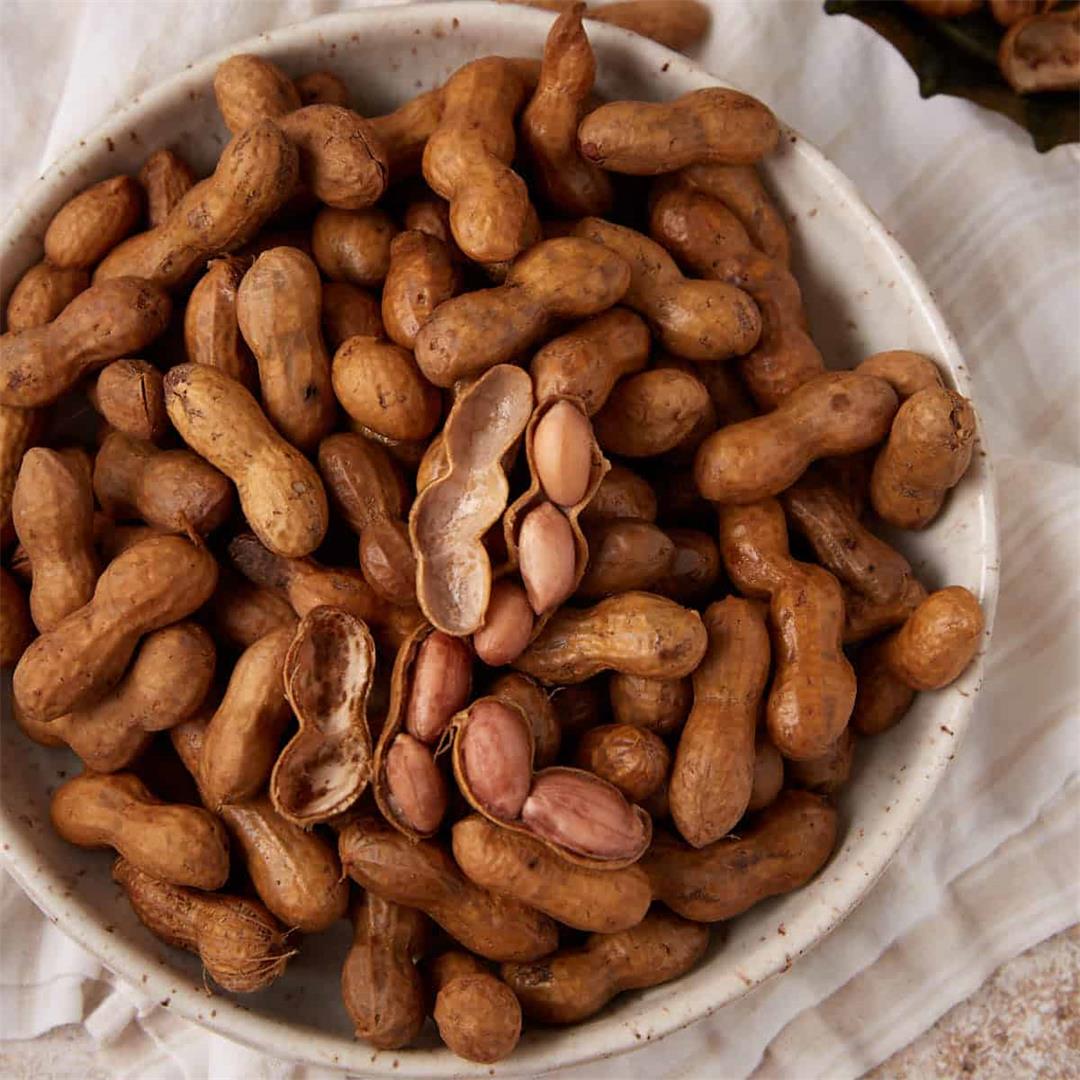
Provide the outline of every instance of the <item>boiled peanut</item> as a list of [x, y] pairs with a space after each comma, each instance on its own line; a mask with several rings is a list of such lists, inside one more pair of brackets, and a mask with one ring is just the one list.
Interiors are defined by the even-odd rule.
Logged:
[[523, 113], [520, 122], [521, 137], [540, 192], [557, 211], [573, 217], [604, 213], [612, 205], [613, 193], [610, 178], [598, 167], [582, 157], [577, 144], [577, 129], [585, 112], [595, 77], [596, 62], [582, 23], [582, 11], [571, 6], [562, 12], [553, 24], [547, 36], [537, 87]]
[[264, 544], [277, 554], [292, 558], [310, 553], [322, 540], [329, 522], [326, 496], [318, 474], [305, 457], [278, 435], [252, 396], [238, 383], [220, 371], [202, 364], [185, 364], [172, 368], [165, 379], [166, 404], [170, 419], [185, 442], [236, 484], [241, 506], [249, 523]]
[[856, 666], [858, 687], [850, 725], [862, 735], [876, 735], [890, 729], [906, 714], [915, 698], [916, 691], [896, 676], [884, 659], [884, 642], [874, 642], [863, 648], [858, 657]]
[[701, 922], [714, 922], [733, 918], [767, 897], [787, 893], [805, 884], [820, 870], [834, 850], [838, 829], [837, 812], [827, 801], [806, 791], [786, 791], [737, 835], [729, 836], [696, 850], [667, 837], [658, 836], [641, 864], [652, 882], [655, 897], [681, 916]]
[[312, 244], [314, 259], [322, 273], [331, 280], [345, 282], [366, 288], [376, 287], [384, 281], [390, 264], [390, 246], [397, 229], [387, 214], [379, 209], [343, 210], [326, 207], [316, 216], [312, 231]]
[[706, 634], [699, 615], [668, 600], [646, 593], [629, 591], [582, 610], [561, 609], [513, 666], [544, 682], [566, 685], [583, 681], [606, 669], [648, 677], [679, 678], [695, 670], [706, 649]]
[[354, 937], [343, 967], [341, 977], [342, 997], [357, 1036], [379, 1049], [395, 1049], [410, 1044], [420, 1032], [425, 1018], [424, 986], [413, 960], [423, 952], [429, 923], [421, 912], [390, 902], [368, 891], [353, 907]]
[[247, 268], [246, 262], [238, 258], [226, 256], [210, 260], [206, 273], [195, 286], [188, 300], [184, 317], [184, 337], [188, 362], [204, 364], [221, 369], [228, 376], [240, 382], [250, 390], [257, 384], [254, 359], [240, 331], [237, 315], [237, 301], [239, 286]]
[[405, 730], [427, 745], [437, 744], [454, 714], [466, 704], [472, 687], [472, 658], [467, 644], [460, 639], [435, 630], [425, 637], [418, 650], [412, 667], [411, 684], [404, 717]]
[[689, 167], [680, 173], [680, 179], [692, 187], [720, 200], [741, 222], [754, 246], [771, 259], [786, 267], [790, 261], [790, 238], [782, 214], [769, 195], [757, 172], [752, 166], [737, 165], [698, 164]]
[[891, 350], [874, 354], [859, 364], [856, 370], [882, 379], [891, 385], [899, 398], [904, 401], [922, 389], [940, 388], [943, 384], [940, 373], [935, 363], [928, 356], [908, 350]]
[[225, 990], [242, 993], [261, 990], [280, 976], [293, 952], [285, 949], [285, 936], [279, 925], [261, 904], [238, 896], [212, 895], [172, 885], [146, 874], [123, 857], [114, 864], [113, 877], [124, 890], [138, 918], [156, 935], [168, 944], [197, 953], [208, 975]]
[[467, 877], [479, 886], [527, 904], [576, 929], [608, 933], [629, 929], [644, 918], [651, 900], [651, 889], [641, 868], [632, 865], [617, 869], [593, 869], [567, 862], [540, 841], [526, 834], [505, 829], [476, 813], [457, 822], [452, 831], [454, 858]]
[[55, 319], [65, 307], [89, 286], [89, 274], [84, 270], [75, 268], [59, 269], [46, 261], [33, 266], [23, 274], [12, 291], [7, 306], [7, 328], [11, 333], [45, 325]]
[[581, 513], [580, 519], [583, 524], [594, 523], [610, 519], [630, 519], [654, 523], [657, 516], [657, 495], [648, 481], [624, 466], [614, 464], [603, 478], [595, 495]]
[[674, 261], [660, 245], [634, 230], [594, 217], [581, 219], [574, 229], [574, 235], [601, 243], [624, 258], [631, 267], [630, 285], [623, 298], [623, 303], [643, 316], [664, 348], [678, 356], [698, 362], [710, 362], [749, 352], [757, 342], [761, 329], [760, 315], [751, 298], [741, 290], [721, 282], [689, 280], [680, 273]]
[[52, 796], [49, 818], [58, 834], [68, 842], [85, 847], [112, 847], [128, 862], [150, 876], [175, 885], [214, 890], [224, 885], [229, 873], [228, 841], [220, 820], [202, 808], [164, 803], [154, 798], [139, 779], [132, 773], [97, 774], [85, 773], [63, 783]]
[[232, 672], [224, 698], [211, 719], [205, 734], [200, 778], [210, 806], [216, 810], [224, 804], [242, 801], [259, 793], [269, 777], [279, 750], [280, 740], [290, 716], [282, 684], [284, 657], [293, 637], [292, 629], [284, 628], [272, 632], [244, 651]]
[[409, 351], [395, 344], [370, 337], [354, 337], [347, 340], [334, 354], [332, 372], [334, 392], [345, 410], [359, 424], [391, 439], [420, 440], [430, 435], [441, 417], [441, 395], [422, 375]]
[[385, 765], [387, 790], [396, 815], [419, 834], [431, 834], [437, 830], [445, 815], [449, 798], [445, 781], [430, 749], [410, 734], [400, 733], [394, 739], [387, 752]]
[[493, 1063], [510, 1055], [516, 1047], [522, 1028], [521, 1008], [513, 992], [470, 953], [452, 951], [436, 957], [428, 966], [431, 988], [435, 996], [432, 1014], [443, 1042], [458, 1057], [481, 1063]]
[[130, 277], [96, 284], [74, 298], [52, 322], [16, 333], [10, 332], [0, 337], [0, 404], [28, 408], [52, 403], [75, 384], [80, 378], [119, 357], [139, 351], [164, 332], [172, 309], [169, 299], [155, 284]]
[[614, 718], [619, 725], [628, 725], [661, 735], [666, 735], [680, 729], [689, 713], [693, 698], [690, 680], [686, 678], [648, 678], [615, 672], [611, 677], [609, 685], [610, 703]]
[[0, 567], [0, 667], [11, 667], [17, 663], [34, 636], [34, 626], [31, 618], [27, 599], [20, 585], [8, 570]]
[[213, 592], [217, 578], [217, 566], [212, 556], [179, 536], [161, 536], [142, 541], [112, 561], [99, 578], [92, 599], [38, 639], [25, 651], [14, 674], [13, 689], [16, 701], [31, 722], [46, 722], [98, 699], [119, 681], [141, 636], [185, 617], [203, 604]]
[[957, 585], [933, 592], [913, 613], [886, 646], [886, 659], [893, 671], [913, 688], [921, 690], [938, 690], [956, 680], [972, 660], [978, 648], [984, 626], [984, 618], [977, 600], [970, 591]]
[[607, 103], [585, 116], [578, 130], [578, 143], [585, 159], [609, 171], [634, 175], [652, 175], [671, 172], [699, 163], [750, 164], [772, 151], [779, 140], [779, 124], [767, 107], [752, 97], [730, 89], [707, 87], [662, 104], [627, 101]]
[[413, 349], [419, 331], [439, 305], [456, 294], [460, 287], [458, 270], [445, 243], [424, 232], [410, 230], [397, 234], [390, 244], [390, 261], [382, 292], [381, 315], [387, 336], [398, 345], [407, 349]]
[[659, 910], [649, 914], [634, 927], [612, 934], [592, 934], [581, 948], [564, 950], [539, 963], [507, 963], [502, 966], [502, 976], [521, 1002], [525, 1015], [542, 1023], [565, 1024], [583, 1020], [596, 1013], [617, 994], [625, 990], [654, 986], [675, 979], [692, 968], [704, 955], [709, 939], [707, 928]]
[[327, 206], [347, 210], [365, 209], [376, 203], [385, 191], [389, 167], [386, 155], [370, 122], [349, 109], [335, 103], [320, 102], [304, 106], [281, 117], [277, 123], [299, 152], [300, 185]]
[[45, 232], [44, 241], [45, 257], [51, 265], [61, 268], [89, 269], [94, 266], [135, 228], [142, 213], [143, 193], [138, 183], [130, 176], [117, 176], [92, 185], [70, 200], [56, 213]]
[[472, 644], [478, 658], [484, 663], [492, 667], [499, 667], [512, 662], [527, 647], [535, 622], [534, 613], [526, 591], [513, 580], [503, 579], [493, 585], [483, 624], [472, 636]]
[[427, 378], [437, 386], [448, 387], [463, 377], [479, 374], [494, 365], [512, 360], [546, 333], [555, 319], [581, 318], [603, 312], [621, 299], [630, 281], [630, 270], [623, 256], [589, 239], [565, 237], [539, 242], [514, 261], [507, 274], [504, 285], [464, 294], [442, 303], [416, 335], [416, 360]]
[[541, 615], [558, 607], [573, 592], [576, 562], [575, 541], [569, 520], [554, 504], [545, 501], [527, 513], [522, 522], [518, 540], [519, 569], [533, 611]]
[[405, 486], [390, 456], [382, 446], [355, 434], [339, 433], [324, 439], [319, 448], [319, 467], [334, 506], [360, 538], [359, 554], [361, 567], [367, 580], [384, 601], [399, 605], [415, 605], [415, 561], [406, 527], [402, 519], [405, 507]]
[[[323, 931], [344, 915], [348, 901], [348, 885], [343, 876], [335, 848], [315, 832], [305, 830], [285, 820], [273, 807], [268, 797], [263, 796], [223, 806], [219, 810], [234, 848], [244, 863], [256, 892], [271, 913], [286, 925], [308, 933]], [[171, 730], [170, 739], [177, 754], [197, 783], [203, 802], [207, 801], [202, 783], [203, 742], [211, 710], [205, 710]]]
[[847, 781], [851, 772], [855, 747], [855, 737], [849, 725], [826, 754], [818, 758], [791, 763], [785, 770], [792, 786], [835, 798]]
[[68, 745], [82, 760], [87, 769], [101, 774], [128, 767], [149, 744], [153, 732], [168, 729], [185, 720], [204, 702], [214, 674], [216, 653], [211, 637], [195, 623], [179, 622], [146, 635], [126, 673], [114, 689], [92, 704], [44, 724], [32, 724], [16, 710], [16, 717], [29, 737], [46, 745]]
[[111, 362], [99, 374], [94, 390], [94, 404], [110, 426], [134, 438], [155, 442], [160, 441], [170, 428], [164, 403], [163, 376], [159, 370], [145, 361], [134, 359], [122, 359]]
[[592, 416], [601, 409], [619, 378], [641, 370], [648, 360], [651, 342], [648, 330], [641, 318], [625, 308], [617, 307], [586, 320], [568, 332], [549, 341], [533, 357], [530, 367], [537, 399], [541, 403], [552, 397], [566, 396], [580, 398], [588, 415]]
[[98, 574], [98, 565], [93, 543], [93, 494], [87, 474], [54, 451], [39, 447], [28, 450], [24, 456], [12, 499], [12, 513], [14, 528], [34, 569], [30, 597], [30, 611], [35, 625], [41, 633], [52, 629], [65, 617], [88, 602], [93, 594]]
[[283, 677], [286, 698], [300, 726], [277, 758], [270, 780], [270, 793], [275, 809], [287, 819], [306, 828], [324, 822], [348, 809], [365, 791], [372, 771], [372, 744], [366, 708], [375, 666], [375, 646], [366, 624], [342, 608], [320, 606], [303, 616], [285, 655]]
[[127, 276], [145, 279], [163, 288], [176, 288], [191, 279], [210, 257], [237, 250], [249, 241], [294, 190], [298, 175], [297, 150], [274, 122], [263, 119], [238, 133], [226, 146], [211, 177], [198, 183], [178, 202], [164, 222], [146, 232], [135, 235], [116, 247], [95, 270], [95, 284], [113, 278]]
[[855, 453], [882, 440], [897, 408], [896, 393], [882, 379], [851, 372], [828, 372], [808, 381], [788, 395], [772, 413], [723, 428], [708, 438], [698, 450], [694, 469], [695, 479], [703, 497], [716, 502], [747, 503], [775, 494], [790, 486], [816, 458]]
[[203, 535], [219, 527], [232, 512], [234, 490], [226, 477], [196, 454], [186, 450], [160, 450], [151, 443], [131, 437], [119, 431], [113, 431], [106, 437], [95, 460], [93, 480], [94, 493], [104, 510], [116, 519], [139, 518], [163, 532], [183, 532]]
[[511, 63], [499, 57], [487, 57], [468, 63], [456, 71], [442, 88], [443, 113], [423, 148], [423, 176], [434, 192], [450, 201], [450, 221], [455, 240], [463, 252], [475, 262], [492, 263], [513, 258], [522, 250], [527, 232], [536, 220], [525, 183], [509, 166], [515, 150], [514, 116], [528, 91], [523, 78]]
[[887, 442], [876, 460], [871, 479], [870, 494], [874, 510], [881, 519], [897, 527], [914, 529], [926, 527], [939, 513], [948, 491], [960, 482], [970, 463], [976, 436], [976, 419], [971, 403], [956, 392], [940, 387], [931, 387], [917, 392], [905, 401], [896, 414]]
[[422, 619], [417, 609], [397, 607], [381, 601], [359, 570], [325, 567], [311, 559], [289, 559], [276, 555], [265, 547], [252, 534], [240, 534], [229, 543], [229, 554], [237, 569], [254, 584], [281, 591], [296, 614], [301, 618], [316, 607], [327, 605], [341, 608], [373, 625], [388, 645], [394, 648], [417, 628]]
[[764, 409], [774, 408], [794, 389], [825, 371], [824, 360], [810, 337], [799, 284], [786, 266], [755, 250], [745, 229], [721, 201], [678, 181], [665, 180], [654, 186], [650, 210], [650, 233], [693, 273], [743, 289], [754, 301], [761, 314], [762, 332], [756, 347], [740, 361], [741, 374], [756, 402]]
[[681, 734], [669, 784], [670, 813], [680, 833], [693, 847], [700, 848], [727, 834], [745, 813], [752, 794], [755, 756], [755, 735], [760, 703], [769, 674], [770, 648], [763, 613], [753, 602], [730, 597], [709, 607], [704, 616], [709, 635], [709, 650], [693, 676], [694, 703]]
[[675, 553], [674, 544], [664, 531], [649, 522], [626, 519], [615, 519], [601, 522], [590, 527], [587, 533], [590, 554], [588, 568], [577, 590], [577, 595], [587, 599], [637, 589], [649, 589], [670, 572]]
[[339, 834], [339, 849], [344, 870], [370, 893], [425, 912], [470, 951], [493, 960], [535, 960], [551, 952], [557, 945], [556, 926], [550, 919], [518, 901], [499, 897], [469, 882], [438, 843], [431, 841], [414, 842], [381, 821], [369, 817], [347, 825]]
[[242, 279], [237, 293], [236, 314], [243, 337], [257, 361], [262, 403], [267, 416], [286, 439], [301, 450], [311, 450], [334, 426], [337, 412], [331, 383], [330, 362], [321, 334], [321, 295], [319, 274], [311, 258], [295, 248], [279, 247], [262, 253]]
[[781, 495], [781, 501], [790, 519], [810, 543], [819, 561], [844, 584], [876, 605], [887, 605], [899, 599], [909, 588], [914, 578], [911, 566], [899, 552], [875, 536], [861, 524], [850, 503], [840, 491], [812, 469]]
[[[777, 749], [767, 739], [759, 737], [755, 745], [753, 782], [749, 801], [746, 809], [750, 812], [756, 812], [772, 804], [779, 795], [784, 783], [786, 768], [784, 760]], [[792, 763], [793, 768], [805, 763]]]
[[502, 464], [503, 455], [519, 440], [533, 410], [532, 389], [528, 375], [519, 368], [500, 364], [484, 374], [458, 398], [443, 428], [447, 462], [447, 470], [420, 491], [409, 514], [410, 536], [417, 559], [417, 594], [422, 610], [432, 624], [447, 633], [464, 636], [480, 629], [490, 596], [491, 562], [482, 538], [505, 510], [509, 488]]
[[720, 547], [730, 579], [741, 592], [750, 597], [769, 597], [775, 672], [766, 707], [766, 717], [770, 738], [785, 757], [797, 760], [819, 757], [836, 741], [846, 725], [854, 703], [855, 676], [842, 650], [843, 628], [843, 596], [836, 578], [818, 566], [797, 562], [789, 556], [783, 511], [774, 499], [740, 506], [719, 507]]
[[643, 802], [658, 789], [667, 777], [671, 761], [670, 753], [660, 738], [652, 732], [642, 727], [623, 724], [613, 724], [594, 728], [585, 733], [578, 745], [576, 763], [580, 767], [596, 774], [616, 787], [632, 802]]
[[147, 217], [151, 227], [156, 227], [165, 221], [174, 208], [195, 184], [195, 176], [189, 165], [170, 149], [159, 149], [148, 157], [138, 173], [138, 179], [145, 192], [147, 208]]
[[346, 282], [327, 282], [322, 285], [322, 326], [324, 338], [330, 350], [335, 351], [348, 339], [355, 336], [382, 337], [384, 333], [379, 301], [369, 292]]
[[276, 65], [260, 57], [248, 54], [237, 54], [223, 61], [216, 70], [213, 83], [215, 97], [226, 127], [235, 134], [266, 118], [277, 119], [299, 108], [301, 103], [298, 91], [291, 81]]

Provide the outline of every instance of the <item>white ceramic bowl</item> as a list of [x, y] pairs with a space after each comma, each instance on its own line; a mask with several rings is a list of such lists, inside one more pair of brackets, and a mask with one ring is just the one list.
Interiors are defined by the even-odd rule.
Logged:
[[[255, 996], [207, 996], [196, 958], [163, 946], [139, 925], [109, 879], [110, 854], [78, 850], [57, 839], [48, 825], [48, 795], [61, 779], [79, 769], [73, 755], [32, 745], [5, 714], [0, 752], [4, 862], [45, 913], [115, 973], [184, 1016], [278, 1058], [341, 1067], [369, 1075], [442, 1077], [474, 1071], [429, 1040], [419, 1049], [381, 1054], [353, 1041], [337, 987], [348, 936], [346, 923], [308, 941], [279, 984]], [[952, 688], [920, 696], [908, 717], [889, 734], [862, 743], [854, 777], [842, 800], [842, 841], [827, 868], [803, 890], [758, 906], [735, 922], [704, 963], [677, 982], [621, 997], [600, 1015], [568, 1031], [532, 1030], [511, 1059], [494, 1068], [501, 1075], [523, 1075], [620, 1053], [709, 1015], [786, 967], [833, 929], [874, 884], [940, 780], [969, 721], [984, 666], [979, 658]], [[539, 55], [551, 16], [533, 10], [474, 2], [346, 12], [264, 34], [207, 59], [148, 93], [72, 150], [34, 186], [3, 227], [5, 289], [41, 254], [41, 234], [54, 211], [82, 186], [120, 171], [134, 173], [150, 149], [172, 144], [201, 171], [209, 171], [227, 137], [214, 103], [210, 80], [219, 61], [238, 51], [270, 56], [292, 74], [328, 66], [348, 80], [358, 112], [375, 115], [444, 80], [458, 65], [481, 54]], [[789, 130], [766, 169], [771, 186], [794, 220], [794, 259], [815, 339], [833, 367], [850, 366], [878, 349], [908, 347], [935, 356], [959, 391], [970, 394], [970, 382], [957, 347], [913, 265], [839, 172], [800, 136]], [[941, 516], [925, 533], [904, 535], [899, 542], [928, 586], [963, 584], [979, 595], [990, 624], [996, 599], [998, 551], [991, 472], [981, 450]], [[599, 59], [599, 91], [607, 97], [669, 98], [719, 81], [683, 57], [621, 30], [592, 23], [588, 29]]]

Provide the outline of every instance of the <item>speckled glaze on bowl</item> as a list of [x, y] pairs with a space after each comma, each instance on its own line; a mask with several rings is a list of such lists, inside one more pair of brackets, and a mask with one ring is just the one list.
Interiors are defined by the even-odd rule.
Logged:
[[[78, 850], [55, 838], [48, 824], [48, 793], [78, 767], [73, 755], [32, 745], [16, 728], [5, 703], [0, 756], [4, 862], [47, 916], [121, 977], [189, 1019], [281, 1059], [349, 1069], [372, 1076], [448, 1077], [477, 1071], [427, 1040], [418, 1049], [380, 1053], [355, 1042], [339, 996], [339, 972], [350, 934], [346, 922], [307, 942], [277, 986], [247, 997], [207, 996], [196, 958], [163, 946], [139, 925], [109, 879], [110, 854]], [[952, 688], [921, 696], [905, 721], [885, 736], [862, 742], [853, 781], [842, 799], [842, 841], [828, 867], [802, 891], [760, 905], [735, 922], [700, 967], [674, 983], [620, 997], [597, 1017], [571, 1030], [530, 1030], [513, 1057], [489, 1070], [498, 1076], [525, 1075], [621, 1053], [703, 1018], [780, 972], [829, 933], [869, 890], [911, 827], [944, 773], [969, 720], [984, 668], [980, 657]], [[118, 171], [135, 172], [150, 149], [170, 144], [206, 173], [227, 137], [212, 99], [211, 80], [218, 61], [237, 51], [270, 56], [292, 74], [327, 66], [347, 79], [356, 109], [371, 116], [388, 110], [419, 91], [436, 85], [465, 60], [489, 53], [539, 56], [551, 16], [540, 11], [472, 2], [350, 11], [268, 33], [199, 63], [134, 102], [110, 123], [79, 143], [30, 190], [0, 232], [5, 290], [40, 256], [42, 232], [54, 211], [80, 187]], [[847, 367], [879, 349], [907, 347], [934, 355], [959, 390], [970, 395], [970, 382], [958, 349], [915, 268], [843, 176], [798, 134], [786, 130], [781, 149], [766, 165], [769, 182], [793, 220], [794, 260], [815, 338], [832, 367]], [[990, 626], [996, 598], [998, 555], [992, 475], [981, 449], [935, 525], [898, 541], [928, 586], [963, 584], [980, 596]], [[599, 91], [606, 96], [663, 100], [720, 81], [681, 56], [618, 29], [593, 23], [588, 29], [599, 59]]]

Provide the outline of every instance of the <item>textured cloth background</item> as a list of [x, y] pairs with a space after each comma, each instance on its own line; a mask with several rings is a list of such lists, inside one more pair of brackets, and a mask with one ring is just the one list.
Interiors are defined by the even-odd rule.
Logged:
[[[715, 25], [699, 56], [707, 68], [764, 99], [843, 169], [922, 269], [966, 356], [998, 475], [1003, 550], [1001, 596], [986, 678], [970, 733], [925, 816], [870, 896], [832, 936], [785, 975], [710, 1019], [631, 1055], [566, 1074], [585, 1077], [830, 1077], [855, 1077], [910, 1041], [977, 986], [998, 964], [1080, 919], [1080, 818], [1077, 600], [1080, 595], [1078, 397], [1080, 316], [1080, 153], [1074, 145], [1038, 156], [1024, 131], [964, 101], [918, 98], [914, 74], [889, 46], [853, 19], [824, 17], [817, 2], [713, 3]], [[71, 143], [136, 94], [211, 51], [265, 29], [356, 5], [314, 0], [252, 0], [214, 3], [189, 0], [0, 0], [0, 96], [6, 103], [0, 147], [0, 189], [5, 207]], [[0, 882], [0, 1036], [24, 1040], [60, 1024], [82, 1022], [101, 1045], [102, 1060], [119, 1077], [316, 1077], [316, 1072], [272, 1062], [195, 1027], [121, 986], [43, 917], [5, 875]]]

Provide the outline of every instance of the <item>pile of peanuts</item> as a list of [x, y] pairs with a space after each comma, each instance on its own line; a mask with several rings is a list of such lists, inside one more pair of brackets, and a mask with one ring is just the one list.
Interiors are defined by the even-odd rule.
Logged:
[[[905, 350], [874, 355], [851, 371], [827, 371], [807, 329], [784, 221], [754, 168], [781, 135], [768, 108], [734, 89], [701, 89], [666, 104], [592, 101], [595, 62], [577, 3], [554, 20], [541, 61], [483, 57], [385, 117], [351, 112], [341, 79], [321, 70], [295, 80], [255, 55], [222, 63], [213, 86], [232, 140], [202, 181], [168, 148], [152, 154], [139, 174], [95, 183], [58, 210], [44, 236], [45, 258], [14, 287], [0, 344], [0, 491], [4, 540], [2, 658], [13, 673], [14, 718], [33, 741], [75, 751], [86, 768], [52, 793], [52, 825], [71, 844], [116, 851], [113, 876], [150, 932], [199, 956], [210, 979], [227, 992], [257, 991], [281, 976], [304, 940], [349, 913], [356, 935], [342, 966], [343, 1002], [359, 1037], [382, 1049], [412, 1044], [430, 1012], [445, 1044], [464, 1058], [491, 1063], [514, 1050], [524, 1021], [566, 1025], [592, 1016], [618, 993], [675, 979], [704, 957], [713, 925], [809, 881], [827, 861], [839, 836], [835, 799], [850, 774], [856, 739], [890, 729], [920, 692], [949, 685], [976, 655], [984, 628], [977, 598], [959, 586], [930, 592], [868, 522], [919, 530], [932, 522], [973, 455], [975, 415], [928, 358]], [[70, 445], [48, 422], [53, 404], [73, 394], [101, 414], [95, 445]]]

